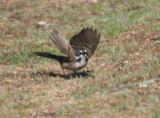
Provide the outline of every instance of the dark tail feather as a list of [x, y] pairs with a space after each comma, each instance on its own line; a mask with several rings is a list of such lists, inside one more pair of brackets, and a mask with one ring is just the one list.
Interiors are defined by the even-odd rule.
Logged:
[[63, 56], [59, 56], [48, 53], [42, 52], [34, 52], [33, 54], [37, 55], [38, 56], [44, 57], [56, 60], [60, 62], [64, 57]]

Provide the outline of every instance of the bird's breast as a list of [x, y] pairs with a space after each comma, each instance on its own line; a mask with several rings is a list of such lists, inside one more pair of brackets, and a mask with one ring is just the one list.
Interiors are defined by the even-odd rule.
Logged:
[[75, 62], [75, 67], [81, 69], [79, 68], [84, 68], [82, 67], [86, 66], [87, 62], [84, 60], [79, 61]]
[[86, 58], [82, 58], [79, 60], [67, 63], [62, 63], [61, 65], [63, 69], [66, 69], [75, 71], [80, 69], [86, 66], [88, 61], [88, 58], [86, 62]]

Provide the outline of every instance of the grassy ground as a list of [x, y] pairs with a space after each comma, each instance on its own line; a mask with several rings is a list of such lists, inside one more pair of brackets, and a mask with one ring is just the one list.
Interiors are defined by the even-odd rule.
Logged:
[[[100, 117], [104, 118], [109, 117], [151, 117], [160, 118], [160, 84], [159, 82], [160, 76], [160, 0], [110, 0], [106, 1], [102, 0], [92, 2], [83, 0], [65, 2], [65, 0], [57, 1], [59, 0], [36, 0], [32, 1], [18, 0], [4, 0], [0, 2], [0, 118], [15, 117], [89, 117], [93, 118]], [[86, 75], [82, 74], [83, 70], [79, 72], [80, 76], [71, 74], [66, 77], [62, 76], [62, 70], [56, 61], [38, 57], [31, 54], [36, 51], [50, 52], [54, 54], [61, 54], [49, 38], [47, 27], [39, 24], [41, 21], [45, 22], [56, 29], [68, 39], [72, 37], [72, 35], [78, 32], [84, 27], [92, 27], [98, 30], [101, 35], [101, 38], [99, 46], [95, 54], [90, 60], [88, 65], [84, 70], [88, 71]], [[154, 79], [157, 80], [150, 84], [132, 86], [128, 86], [136, 83], [147, 82]]]

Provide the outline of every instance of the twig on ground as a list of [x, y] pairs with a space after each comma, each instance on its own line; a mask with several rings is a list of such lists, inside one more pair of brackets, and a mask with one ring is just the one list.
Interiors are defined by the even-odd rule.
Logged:
[[131, 84], [123, 85], [118, 86], [114, 91], [114, 92], [128, 88], [139, 87], [148, 87], [149, 84], [154, 84], [152, 83], [160, 82], [160, 79], [158, 78], [154, 78], [143, 82]]

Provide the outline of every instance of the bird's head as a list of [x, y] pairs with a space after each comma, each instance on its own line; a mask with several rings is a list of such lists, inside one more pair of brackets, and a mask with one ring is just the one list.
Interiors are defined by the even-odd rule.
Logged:
[[75, 51], [75, 56], [76, 60], [82, 61], [80, 60], [85, 59], [85, 61], [88, 61], [88, 53], [86, 49], [82, 48], [78, 49]]

